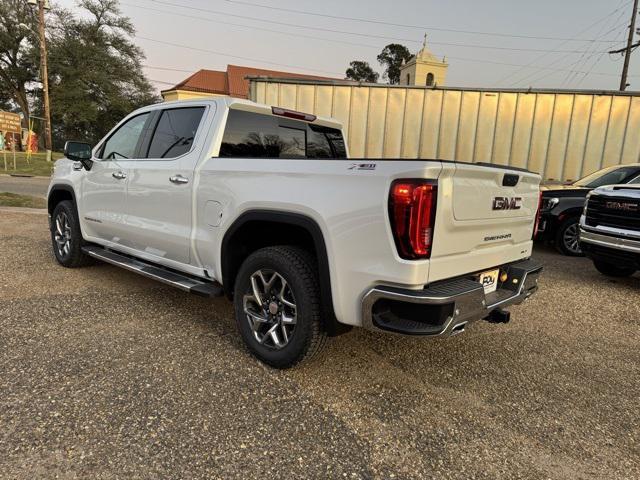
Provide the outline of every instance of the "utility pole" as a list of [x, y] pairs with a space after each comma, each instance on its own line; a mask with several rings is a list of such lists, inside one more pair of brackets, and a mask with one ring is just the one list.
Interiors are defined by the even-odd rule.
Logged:
[[48, 0], [27, 0], [28, 4], [37, 6], [38, 10], [38, 32], [40, 47], [41, 69], [41, 80], [43, 87], [44, 126], [45, 128], [44, 137], [47, 162], [51, 162], [52, 138], [48, 79], [47, 54], [45, 30], [45, 10], [50, 9]]
[[[48, 80], [47, 55], [45, 29], [45, 0], [38, 0], [39, 35], [40, 39], [41, 71], [41, 78], [43, 86], [43, 95], [45, 126], [45, 142], [46, 158], [48, 162], [51, 162], [52, 139], [50, 110]], [[635, 1], [637, 5], [638, 0]]]
[[631, 52], [634, 47], [633, 42], [635, 31], [636, 18], [638, 14], [638, 0], [634, 0], [633, 9], [631, 19], [627, 44], [626, 48], [623, 50], [625, 56], [623, 69], [621, 78], [620, 89], [621, 91], [625, 91], [627, 87], [627, 82], [630, 59]]

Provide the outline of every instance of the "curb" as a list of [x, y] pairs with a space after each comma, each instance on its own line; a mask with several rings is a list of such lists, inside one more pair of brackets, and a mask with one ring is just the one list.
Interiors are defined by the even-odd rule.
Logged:
[[8, 207], [0, 206], [0, 212], [15, 213], [21, 213], [41, 215], [47, 215], [48, 213], [47, 208], [39, 208], [17, 207]]
[[49, 179], [50, 181], [51, 177], [49, 176], [41, 176], [26, 174], [22, 174], [18, 173], [14, 174], [4, 173], [0, 173], [0, 177], [24, 178], [43, 179]]

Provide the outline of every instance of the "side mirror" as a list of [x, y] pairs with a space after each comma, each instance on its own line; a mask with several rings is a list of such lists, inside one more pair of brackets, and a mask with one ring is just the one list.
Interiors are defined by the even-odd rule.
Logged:
[[80, 162], [86, 170], [90, 170], [92, 166], [93, 162], [91, 161], [92, 153], [92, 149], [90, 144], [84, 142], [66, 141], [64, 149], [64, 156], [70, 160]]

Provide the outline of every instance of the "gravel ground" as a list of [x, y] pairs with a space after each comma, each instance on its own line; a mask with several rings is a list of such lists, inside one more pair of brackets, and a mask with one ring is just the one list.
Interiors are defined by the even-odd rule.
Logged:
[[535, 253], [547, 265], [538, 296], [513, 310], [512, 323], [499, 326], [480, 321], [455, 338], [432, 341], [375, 334], [359, 330], [333, 340], [324, 356], [305, 367], [283, 372], [265, 368], [246, 353], [235, 331], [231, 306], [224, 298], [213, 301], [191, 296], [104, 264], [73, 271], [57, 266], [51, 257], [45, 216], [0, 209], [0, 478], [20, 479], [49, 478], [244, 478], [411, 478], [640, 479], [640, 428], [638, 417], [640, 390], [640, 276], [614, 282], [598, 274], [587, 260], [562, 257], [545, 248]]

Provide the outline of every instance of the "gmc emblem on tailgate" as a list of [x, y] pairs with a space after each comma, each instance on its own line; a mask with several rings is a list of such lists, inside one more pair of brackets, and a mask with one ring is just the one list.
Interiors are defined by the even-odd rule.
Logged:
[[639, 206], [634, 203], [619, 202], [611, 201], [607, 201], [605, 204], [606, 208], [609, 209], [619, 210], [631, 212], [635, 212], [639, 211]]
[[517, 210], [521, 208], [522, 197], [496, 197], [493, 199], [492, 210]]

